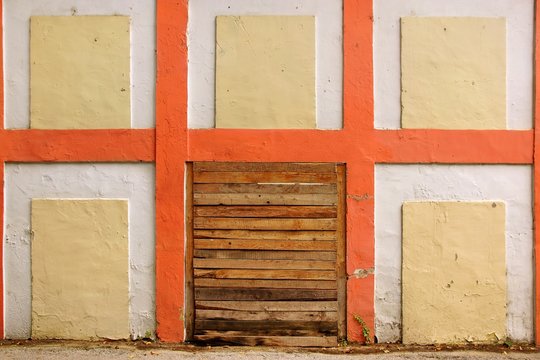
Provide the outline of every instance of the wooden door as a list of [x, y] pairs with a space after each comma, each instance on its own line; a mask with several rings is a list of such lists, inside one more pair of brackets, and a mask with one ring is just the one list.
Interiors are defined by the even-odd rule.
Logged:
[[336, 346], [346, 335], [345, 217], [345, 169], [343, 164], [313, 163], [227, 163], [201, 162], [188, 165], [186, 281], [187, 288], [186, 327], [188, 339], [216, 344], [303, 346]]

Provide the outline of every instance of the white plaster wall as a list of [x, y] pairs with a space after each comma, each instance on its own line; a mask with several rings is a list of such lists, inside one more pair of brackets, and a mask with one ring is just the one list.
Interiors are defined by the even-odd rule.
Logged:
[[5, 338], [28, 339], [31, 333], [31, 263], [30, 232], [31, 198], [100, 198], [129, 199], [129, 285], [130, 329], [132, 338], [143, 337], [147, 331], [155, 332], [155, 200], [154, 165], [148, 164], [5, 164], [5, 213], [4, 264]]
[[479, 17], [507, 17], [507, 128], [512, 129], [531, 129], [533, 122], [533, 78], [534, 0], [374, 0], [374, 80], [375, 128], [396, 129], [401, 127], [401, 105], [400, 101], [401, 87], [400, 40], [400, 18], [406, 16], [456, 16]]
[[30, 80], [30, 65], [29, 50], [30, 26], [29, 22], [30, 16], [39, 15], [126, 15], [131, 17], [131, 123], [133, 128], [150, 128], [155, 127], [155, 76], [156, 69], [155, 56], [155, 39], [156, 35], [155, 26], [155, 0], [46, 0], [3, 0], [4, 44], [5, 116], [5, 128], [28, 128], [30, 124], [29, 118], [30, 114], [30, 92], [29, 88]]
[[498, 200], [506, 202], [506, 255], [507, 277], [507, 333], [510, 338], [521, 341], [533, 341], [533, 236], [532, 209], [532, 175], [530, 166], [492, 165], [376, 165], [375, 198], [375, 334], [380, 342], [395, 342], [401, 340], [401, 303], [402, 223], [401, 208], [403, 202], [414, 200], [465, 200], [469, 201], [482, 200]]
[[190, 0], [189, 5], [188, 44], [188, 127], [193, 128], [214, 128], [215, 122], [215, 17], [220, 15], [316, 15], [316, 65], [317, 127], [321, 129], [338, 129], [342, 127], [342, 88], [343, 84], [342, 17], [343, 9], [342, 0]]

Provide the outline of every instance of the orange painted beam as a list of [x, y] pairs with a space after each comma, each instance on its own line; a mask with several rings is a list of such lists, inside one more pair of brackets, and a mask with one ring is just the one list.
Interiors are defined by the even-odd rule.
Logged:
[[188, 0], [168, 1], [158, 0], [157, 5], [157, 73], [156, 96], [156, 265], [156, 308], [157, 334], [160, 340], [168, 342], [179, 342], [184, 340], [184, 201], [184, 165], [187, 158], [187, 46], [186, 35], [188, 15]]
[[[314, 130], [240, 130], [218, 129], [209, 129], [205, 130], [189, 130], [189, 160], [194, 161], [253, 161], [282, 162], [287, 161], [296, 162], [323, 161], [336, 162], [343, 161], [348, 153], [355, 151], [347, 146], [347, 140], [346, 133], [342, 131]], [[360, 148], [360, 144], [356, 147]]]
[[495, 164], [499, 163], [512, 164], [533, 164], [533, 148], [534, 134], [532, 130], [518, 131], [494, 130], [375, 130], [376, 146], [374, 152], [377, 163], [462, 163]]
[[534, 184], [534, 234], [535, 278], [534, 312], [535, 322], [535, 342], [537, 347], [540, 346], [540, 278], [539, 274], [540, 268], [540, 231], [539, 227], [540, 215], [540, 72], [539, 68], [540, 62], [540, 25], [538, 22], [540, 18], [540, 1], [536, 0], [535, 3], [535, 83], [535, 98], [534, 128], [534, 168], [533, 172]]
[[343, 5], [343, 73], [344, 78], [343, 91], [344, 129], [359, 134], [363, 130], [372, 130], [374, 121], [373, 78], [373, 58], [372, 54], [373, 48], [372, 44], [373, 34], [373, 1], [359, 0], [344, 0]]
[[139, 161], [146, 162], [153, 162], [155, 158], [155, 133], [153, 129], [127, 130], [120, 130], [0, 130], [0, 159], [11, 162], [135, 162]]
[[[374, 266], [374, 251], [375, 247], [374, 230], [374, 161], [376, 149], [373, 137], [374, 115], [373, 82], [373, 1], [359, 0], [344, 0], [343, 6], [344, 78], [343, 90], [344, 114], [344, 128], [348, 136], [348, 141], [338, 143], [346, 149], [343, 157], [347, 159], [347, 271], [349, 275], [357, 268]], [[374, 297], [374, 275], [361, 280], [363, 286], [356, 286], [358, 281], [349, 277], [347, 300], [347, 332], [349, 341], [368, 342], [373, 339], [375, 322]], [[371, 339], [364, 339], [361, 325], [353, 316], [359, 316], [370, 330]], [[327, 146], [327, 151], [331, 151], [339, 144], [335, 143]]]

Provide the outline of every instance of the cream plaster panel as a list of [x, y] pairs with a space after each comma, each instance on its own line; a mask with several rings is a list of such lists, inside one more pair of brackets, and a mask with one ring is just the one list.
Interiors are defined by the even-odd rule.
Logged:
[[315, 18], [304, 16], [217, 16], [216, 24], [216, 128], [280, 129], [295, 128], [315, 128]]
[[255, 0], [251, 1], [239, 0], [197, 0], [189, 1], [188, 52], [189, 65], [188, 72], [188, 124], [190, 128], [213, 128], [215, 124], [215, 78], [216, 16], [229, 15], [236, 16], [249, 15], [316, 16], [316, 117], [317, 129], [338, 129], [342, 127], [342, 89], [343, 83], [342, 20], [343, 0]]
[[507, 128], [512, 129], [531, 129], [533, 124], [533, 86], [534, 0], [432, 0], [375, 0], [374, 5], [374, 76], [375, 128], [397, 129], [401, 126], [400, 29], [400, 18], [408, 16], [472, 17], [505, 17], [507, 21], [507, 37], [506, 62], [507, 81], [506, 86], [507, 102]]
[[445, 343], [491, 342], [506, 338], [505, 213], [505, 205], [501, 202], [405, 202], [403, 206], [403, 258], [402, 269], [403, 343], [409, 344], [414, 343], [424, 344]]
[[156, 46], [155, 41], [155, 0], [99, 0], [93, 1], [80, 0], [3, 0], [4, 40], [5, 124], [6, 128], [29, 128], [30, 124], [30, 16], [112, 15], [124, 15], [130, 17], [131, 25], [131, 93], [131, 127], [136, 128], [151, 128], [155, 126], [155, 74], [156, 70], [155, 53]]
[[4, 263], [5, 337], [24, 340], [31, 336], [31, 270], [30, 221], [31, 199], [36, 198], [95, 199], [112, 198], [129, 200], [129, 318], [130, 334], [132, 338], [139, 338], [155, 331], [155, 204], [154, 165], [148, 164], [5, 164], [5, 208]]
[[502, 18], [414, 17], [403, 17], [401, 21], [401, 39], [402, 128], [469, 129], [506, 129], [506, 20]]
[[532, 213], [532, 175], [530, 166], [504, 165], [376, 165], [375, 200], [375, 309], [376, 325], [375, 334], [380, 342], [395, 342], [401, 340], [401, 285], [402, 241], [401, 209], [403, 202], [419, 200], [430, 201], [471, 201], [492, 200], [503, 201], [506, 205], [506, 235], [507, 307], [506, 328], [508, 336], [518, 341], [532, 341], [534, 332], [533, 327], [533, 236]]
[[129, 18], [124, 16], [39, 16], [31, 18], [31, 29], [30, 52], [31, 57], [30, 94], [30, 120], [31, 128], [46, 129], [93, 129], [130, 128], [130, 53]]
[[32, 338], [65, 339], [124, 339], [129, 337], [128, 278], [128, 200], [90, 200], [32, 199], [31, 227], [33, 236], [31, 241], [32, 303]]

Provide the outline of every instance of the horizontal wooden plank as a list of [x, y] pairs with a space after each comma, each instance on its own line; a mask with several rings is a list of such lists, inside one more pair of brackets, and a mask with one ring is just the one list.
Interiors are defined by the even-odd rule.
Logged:
[[194, 215], [198, 217], [206, 217], [259, 218], [336, 218], [337, 210], [336, 206], [227, 206], [220, 205], [216, 206], [194, 206]]
[[337, 219], [283, 219], [249, 218], [220, 218], [194, 217], [194, 229], [215, 229], [248, 230], [336, 230], [337, 226]]
[[311, 329], [316, 330], [332, 330], [337, 328], [337, 322], [333, 321], [271, 321], [263, 320], [245, 321], [223, 320], [197, 320], [195, 322], [195, 329], [234, 331], [244, 331], [249, 332], [249, 330], [272, 329], [286, 329], [307, 330]]
[[291, 289], [337, 289], [337, 282], [334, 280], [252, 280], [240, 279], [242, 280], [230, 279], [197, 278], [194, 283], [196, 287], [241, 288], [268, 288]]
[[250, 259], [255, 260], [259, 259], [264, 260], [303, 260], [336, 261], [336, 252], [308, 251], [274, 251], [268, 250], [264, 251], [252, 250], [208, 250], [196, 249], [194, 252], [194, 258], [217, 259]]
[[336, 280], [336, 275], [335, 270], [293, 270], [255, 269], [194, 269], [195, 278], [235, 279], [283, 279], [306, 280]]
[[195, 335], [194, 340], [199, 342], [210, 343], [218, 345], [260, 346], [269, 346], [292, 347], [333, 347], [337, 346], [337, 336], [223, 336], [216, 332], [216, 334], [204, 335]]
[[221, 171], [262, 172], [260, 171], [267, 172], [271, 171], [280, 172], [317, 172], [315, 173], [324, 172], [332, 173], [336, 172], [336, 163], [293, 163], [245, 162], [195, 162], [193, 166], [194, 171]]
[[277, 205], [298, 206], [304, 205], [309, 206], [335, 206], [338, 200], [336, 194], [251, 194], [247, 193], [241, 194], [214, 193], [214, 194], [195, 193], [193, 196], [194, 205], [242, 205], [279, 206]]
[[197, 309], [197, 320], [204, 320], [268, 320], [291, 321], [337, 321], [337, 312], [273, 312], [257, 311], [248, 312], [244, 311], [222, 310], [207, 310]]
[[256, 241], [252, 240], [224, 239], [195, 239], [194, 241], [195, 249], [235, 249], [258, 250], [295, 250], [300, 251], [304, 250], [313, 251], [336, 251], [336, 241], [311, 241], [297, 240], [293, 241], [281, 240]]
[[240, 184], [216, 183], [214, 184], [193, 184], [193, 193], [203, 193], [207, 194], [218, 193], [225, 194], [229, 193], [254, 194], [337, 194], [337, 184], [252, 184]]
[[336, 240], [337, 235], [335, 231], [278, 231], [234, 230], [194, 230], [194, 238], [199, 239], [256, 239], [263, 240], [261, 239], [270, 240]]
[[224, 331], [208, 330], [200, 329], [195, 332], [196, 335], [227, 336], [293, 336], [334, 336], [337, 334], [336, 330], [330, 329], [326, 331], [315, 330], [281, 329], [265, 329], [257, 330], [251, 329], [248, 334], [244, 331]]
[[335, 261], [296, 260], [249, 260], [227, 259], [194, 259], [194, 269], [295, 269], [300, 270], [304, 269], [309, 270], [335, 270]]
[[194, 183], [279, 183], [336, 183], [337, 178], [336, 173], [321, 173], [299, 172], [278, 172], [274, 171], [248, 172], [225, 171], [221, 172], [203, 171], [194, 171]]
[[337, 294], [336, 290], [321, 290], [303, 289], [300, 291], [296, 289], [256, 289], [234, 288], [195, 288], [195, 300], [220, 300], [224, 301], [231, 300], [256, 301], [304, 301], [308, 300], [313, 301], [317, 300], [332, 301], [337, 299]]
[[337, 311], [337, 301], [260, 301], [256, 302], [252, 301], [225, 301], [221, 300], [215, 301], [208, 301], [200, 300], [195, 303], [196, 309], [221, 310], [256, 311], [295, 311]]

